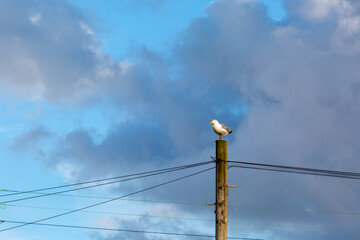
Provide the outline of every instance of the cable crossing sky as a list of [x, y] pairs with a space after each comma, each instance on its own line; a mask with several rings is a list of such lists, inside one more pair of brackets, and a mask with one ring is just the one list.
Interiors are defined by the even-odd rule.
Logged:
[[[102, 230], [111, 231], [124, 232], [143, 233], [147, 234], [168, 235], [178, 236], [191, 237], [213, 238], [216, 236], [212, 235], [199, 234], [183, 233], [172, 233], [168, 232], [148, 231], [135, 230], [125, 229], [110, 228], [94, 227], [85, 226], [69, 225], [57, 224], [35, 223], [24, 222], [18, 221], [14, 221], [0, 220], [0, 224], [3, 223], [27, 224], [30, 224], [44, 226], [56, 227], [71, 228], [83, 229], [94, 230]], [[251, 240], [266, 240], [264, 239], [255, 238], [239, 237], [228, 237], [228, 239], [232, 239]]]
[[162, 169], [143, 172], [138, 173], [130, 174], [114, 177], [101, 179], [82, 182], [71, 184], [57, 186], [44, 188], [37, 189], [19, 192], [0, 195], [0, 197], [5, 197], [15, 195], [30, 193], [40, 191], [50, 190], [60, 188], [68, 187], [86, 184], [104, 181], [112, 180], [121, 178], [130, 177], [147, 174], [156, 173], [166, 173], [169, 171], [174, 171], [186, 169], [199, 166], [205, 165], [210, 163], [213, 161], [208, 161], [204, 162], [201, 162], [193, 164], [186, 165]]
[[[198, 163], [162, 169], [142, 172], [120, 176], [82, 182], [71, 184], [57, 186], [37, 189], [26, 191], [15, 191], [11, 193], [0, 195], [0, 197], [8, 197], [23, 194], [41, 194], [39, 195], [33, 196], [9, 200], [0, 202], [1, 205], [5, 206], [9, 203], [53, 195], [60, 195], [63, 193], [101, 186], [153, 176], [192, 168], [202, 166], [203, 166], [214, 162], [212, 161]], [[227, 161], [232, 164], [228, 166], [230, 167], [260, 170], [301, 174], [352, 179], [360, 179], [360, 173], [322, 169], [298, 167], [281, 165], [268, 164], [240, 161]], [[64, 213], [45, 218], [31, 222], [12, 221], [2, 220], [0, 222], [17, 223], [21, 225], [11, 227], [0, 230], [1, 232], [29, 225], [36, 225], [60, 227], [68, 227], [90, 229], [120, 231], [127, 231], [127, 230], [109, 229], [105, 229], [88, 227], [39, 223], [44, 221], [87, 209], [93, 207], [117, 200], [122, 199], [135, 194], [146, 191], [189, 177], [208, 171], [214, 168], [214, 167], [203, 170], [150, 187], [128, 194], [114, 198], [102, 198], [107, 200], [84, 207], [68, 211]], [[39, 191], [43, 191], [88, 184], [101, 182], [100, 183], [88, 186], [49, 193], [39, 193]], [[158, 233], [162, 234], [192, 236], [197, 235], [186, 234]], [[214, 237], [209, 235], [198, 235], [198, 237]], [[138, 231], [139, 232], [157, 234], [154, 232]], [[230, 239], [253, 239], [251, 238], [229, 238]], [[121, 180], [111, 181], [116, 179], [120, 179]], [[128, 230], [135, 232], [137, 232], [132, 230]], [[4, 189], [3, 191], [8, 191]]]
[[68, 211], [64, 213], [41, 219], [31, 222], [29, 222], [12, 227], [0, 230], [0, 232], [2, 232], [21, 227], [31, 224], [39, 223], [40, 222], [55, 218], [66, 215], [83, 210], [97, 206], [104, 204], [123, 198], [134, 195], [138, 193], [144, 192], [155, 188], [169, 184], [183, 179], [203, 173], [212, 169], [214, 169], [214, 167], [213, 167], [200, 171], [181, 177], [168, 181], [137, 191], [118, 197], [114, 198], [94, 204], [90, 205], [80, 208], [74, 210]]
[[[0, 202], [0, 205], [3, 204], [20, 201], [31, 199], [48, 196], [64, 193], [69, 192], [86, 189], [96, 187], [103, 186], [116, 183], [128, 181], [157, 175], [176, 171], [187, 169], [194, 167], [200, 166], [211, 163], [212, 162], [205, 162], [207, 163], [194, 164], [190, 166], [188, 165], [180, 167], [173, 168], [169, 170], [161, 170], [155, 173], [129, 178], [115, 181], [98, 184], [94, 185], [77, 188], [68, 190], [59, 191], [57, 192], [47, 193], [40, 195], [27, 197], [16, 199]], [[36, 191], [37, 190], [30, 190], [32, 191], [18, 192], [17, 191], [18, 194], [25, 193], [32, 193]], [[1, 196], [10, 196], [15, 194], [17, 193], [12, 193], [14, 194], [6, 194]], [[60, 188], [58, 187], [53, 187], [56, 188]], [[49, 189], [53, 189], [51, 188], [46, 188]], [[98, 181], [102, 181], [104, 180], [100, 180]]]
[[227, 161], [230, 163], [235, 163], [228, 166], [230, 167], [241, 168], [259, 170], [271, 171], [278, 172], [282, 172], [298, 174], [312, 175], [330, 177], [342, 178], [353, 179], [360, 179], [360, 173], [355, 172], [339, 171], [311, 168], [297, 167], [281, 165], [266, 164], [249, 162], [237, 161]]

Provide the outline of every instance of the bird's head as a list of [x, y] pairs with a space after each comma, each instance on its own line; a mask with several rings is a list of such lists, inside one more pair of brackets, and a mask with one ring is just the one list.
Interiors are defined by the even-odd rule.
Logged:
[[214, 120], [211, 121], [210, 124], [214, 124], [219, 122], [218, 121], [214, 119]]

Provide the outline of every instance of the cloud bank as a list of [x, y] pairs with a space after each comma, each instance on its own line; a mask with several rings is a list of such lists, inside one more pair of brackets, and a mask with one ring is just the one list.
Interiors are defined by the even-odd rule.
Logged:
[[[256, 1], [214, 1], [208, 9], [207, 17], [195, 19], [180, 37], [172, 53], [172, 62], [159, 56], [146, 49], [141, 50], [141, 60], [126, 66], [111, 60], [97, 50], [96, 38], [82, 15], [66, 4], [31, 7], [24, 2], [11, 16], [13, 20], [9, 26], [5, 25], [4, 14], [0, 12], [0, 25], [5, 27], [0, 38], [2, 49], [1, 85], [30, 93], [31, 97], [40, 97], [48, 101], [58, 101], [81, 98], [85, 103], [106, 97], [120, 109], [127, 109], [129, 119], [116, 124], [101, 143], [96, 144], [85, 129], [68, 132], [60, 140], [59, 149], [51, 155], [55, 165], [64, 160], [83, 167], [78, 177], [118, 175], [120, 169], [129, 170], [135, 163], [139, 169], [208, 160], [213, 153], [213, 134], [208, 123], [214, 118], [229, 125], [236, 133], [229, 138], [229, 159], [341, 170], [359, 169], [360, 147], [360, 67], [360, 9], [357, 1], [286, 1], [287, 19], [277, 23], [266, 17], [265, 9]], [[257, 211], [233, 209], [229, 218], [251, 224], [229, 225], [232, 235], [274, 239], [359, 239], [356, 222], [356, 216], [340, 214], [320, 214], [316, 211], [359, 212], [359, 192], [354, 181], [229, 169], [229, 182], [240, 185], [230, 193], [229, 204], [244, 206], [251, 205], [271, 209], [298, 209], [297, 213], [286, 211]], [[147, 196], [172, 200], [203, 200], [200, 196], [212, 196], [212, 186], [206, 187], [212, 179], [204, 175], [188, 188], [157, 190]], [[170, 80], [169, 72], [174, 63], [178, 68], [177, 80]], [[11, 1], [4, 1], [8, 8], [16, 8]], [[205, 210], [197, 210], [198, 215], [204, 214]], [[183, 211], [191, 211], [184, 206]], [[20, 139], [27, 139], [25, 134]]]

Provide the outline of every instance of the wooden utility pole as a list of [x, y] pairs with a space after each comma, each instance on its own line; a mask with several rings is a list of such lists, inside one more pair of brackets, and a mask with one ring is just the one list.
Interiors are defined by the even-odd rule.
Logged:
[[217, 140], [216, 143], [216, 201], [215, 205], [216, 221], [216, 240], [227, 240], [227, 141], [221, 140]]

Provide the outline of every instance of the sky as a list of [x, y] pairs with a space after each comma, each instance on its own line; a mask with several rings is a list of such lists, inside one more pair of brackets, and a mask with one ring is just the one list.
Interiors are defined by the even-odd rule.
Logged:
[[[48, 1], [0, 0], [0, 199], [0, 203], [34, 195], [30, 194], [1, 197], [11, 191], [26, 191], [209, 161], [215, 153], [216, 136], [209, 124], [214, 118], [228, 126], [235, 132], [224, 139], [228, 141], [228, 160], [253, 162], [356, 172], [360, 168], [360, 3], [356, 0], [196, 0], [107, 0], [52, 0]], [[360, 192], [355, 180], [230, 168], [228, 172], [228, 184], [238, 184], [229, 193], [228, 237], [287, 240], [308, 239], [359, 239]], [[214, 171], [210, 170], [182, 180], [78, 212], [51, 219], [43, 223], [158, 232], [209, 235], [215, 235], [213, 208], [204, 203], [214, 201]], [[56, 195], [0, 204], [0, 220], [30, 222], [119, 197], [209, 168], [210, 164], [202, 166], [131, 181], [74, 191], [65, 195]], [[119, 232], [29, 225], [6, 231], [1, 230], [17, 225], [4, 221], [0, 226], [0, 239], [12, 240], [61, 239], [113, 240], [118, 239], [160, 240], [165, 239], [206, 239], [201, 237], [151, 234], [142, 232]]]

